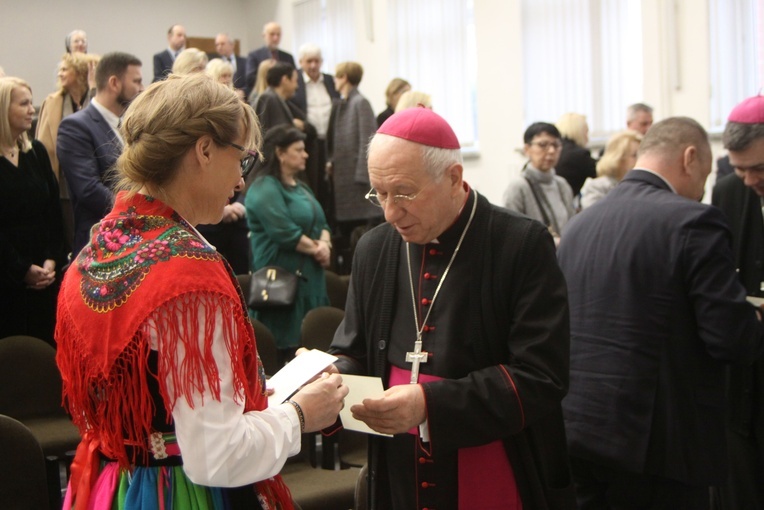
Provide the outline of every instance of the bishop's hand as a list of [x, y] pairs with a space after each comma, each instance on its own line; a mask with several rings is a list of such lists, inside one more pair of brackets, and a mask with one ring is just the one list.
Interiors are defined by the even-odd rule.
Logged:
[[382, 397], [365, 399], [360, 405], [354, 405], [350, 409], [354, 418], [362, 421], [374, 430], [381, 433], [390, 434], [404, 433], [424, 422], [426, 418], [426, 412], [425, 401], [422, 388], [419, 384], [405, 384], [392, 387], [385, 391]]

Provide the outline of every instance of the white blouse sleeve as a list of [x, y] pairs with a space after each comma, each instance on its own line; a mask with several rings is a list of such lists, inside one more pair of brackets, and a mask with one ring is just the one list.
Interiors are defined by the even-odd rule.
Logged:
[[[236, 402], [234, 398], [233, 375], [230, 358], [222, 333], [222, 313], [219, 308], [215, 315], [214, 339], [212, 345], [212, 353], [218, 368], [220, 383], [220, 401], [213, 399], [209, 392], [204, 395], [195, 391], [193, 407], [182, 397], [177, 398], [172, 414], [178, 445], [182, 453], [184, 470], [191, 481], [200, 485], [218, 487], [237, 487], [263, 480], [276, 475], [289, 457], [299, 453], [301, 445], [301, 434], [299, 418], [293, 406], [285, 404], [259, 411], [244, 412], [243, 402]], [[205, 313], [198, 313], [199, 321], [198, 329], [200, 346], [204, 343]], [[182, 342], [178, 342], [176, 361], [180, 367], [185, 356], [185, 349]], [[174, 394], [173, 382], [168, 378], [167, 385], [170, 395]], [[152, 337], [152, 348], [157, 349], [157, 339]]]

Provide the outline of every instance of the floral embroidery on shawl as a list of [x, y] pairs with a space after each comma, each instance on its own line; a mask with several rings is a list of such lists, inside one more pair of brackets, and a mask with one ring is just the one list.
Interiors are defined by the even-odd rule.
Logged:
[[193, 235], [185, 221], [174, 212], [171, 218], [159, 216], [144, 216], [136, 214], [136, 207], [132, 206], [115, 218], [106, 218], [97, 225], [97, 233], [92, 243], [78, 256], [77, 264], [83, 268], [81, 284], [81, 292], [84, 300], [91, 309], [103, 313], [123, 305], [144, 279], [153, 265], [179, 256], [202, 260], [216, 260], [218, 256], [216, 252]]

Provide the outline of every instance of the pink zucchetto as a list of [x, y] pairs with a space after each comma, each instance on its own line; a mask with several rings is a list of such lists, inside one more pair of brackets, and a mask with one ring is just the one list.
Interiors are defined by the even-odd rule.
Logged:
[[764, 123], [764, 96], [758, 95], [746, 99], [733, 108], [727, 120], [731, 122], [746, 124], [755, 124]]
[[446, 149], [460, 149], [460, 144], [454, 132], [448, 123], [440, 116], [428, 108], [418, 107], [403, 110], [392, 115], [380, 126], [377, 132], [383, 134], [400, 138], [427, 146]]

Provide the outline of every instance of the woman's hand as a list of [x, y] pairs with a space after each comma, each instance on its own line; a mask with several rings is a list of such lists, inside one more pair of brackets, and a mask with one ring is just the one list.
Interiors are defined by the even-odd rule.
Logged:
[[338, 374], [329, 374], [324, 372], [317, 380], [302, 387], [291, 399], [300, 405], [305, 419], [305, 427], [304, 432], [314, 432], [328, 427], [335, 423], [340, 410], [344, 407], [344, 399], [349, 391], [348, 387], [342, 384], [342, 377]]
[[238, 202], [234, 202], [225, 206], [222, 221], [224, 223], [231, 223], [235, 222], [244, 217], [246, 213], [246, 209], [242, 204]]
[[30, 266], [24, 278], [24, 282], [28, 288], [35, 290], [41, 290], [52, 284], [55, 280], [55, 261], [49, 259], [44, 262], [42, 267], [34, 264]]
[[329, 242], [324, 240], [320, 240], [316, 242], [316, 250], [313, 256], [316, 261], [325, 269], [330, 266], [331, 258], [331, 250]]
[[97, 87], [95, 75], [96, 67], [96, 62], [92, 61], [88, 63], [88, 76], [87, 74], [88, 88], [90, 89], [94, 89]]

